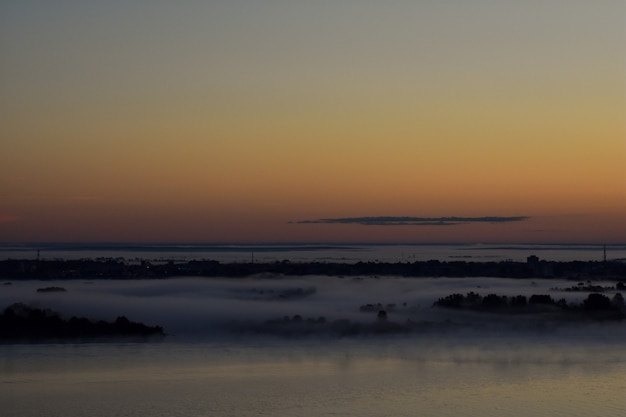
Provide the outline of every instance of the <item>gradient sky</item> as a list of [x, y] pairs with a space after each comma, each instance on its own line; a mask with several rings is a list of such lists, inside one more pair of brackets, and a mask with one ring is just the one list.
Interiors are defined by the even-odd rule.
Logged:
[[[626, 242], [626, 2], [602, 0], [493, 1], [180, 1], [7, 1], [0, 2], [0, 241], [192, 241], [215, 242], [341, 241], [392, 242]], [[469, 217], [528, 216], [524, 221], [438, 225], [374, 225], [314, 222], [365, 216]]]

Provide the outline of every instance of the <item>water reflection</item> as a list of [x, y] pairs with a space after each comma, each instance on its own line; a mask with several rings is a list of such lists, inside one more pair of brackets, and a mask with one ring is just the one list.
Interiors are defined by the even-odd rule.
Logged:
[[[433, 342], [427, 349], [415, 339], [381, 343], [373, 340], [340, 341], [331, 345], [316, 342], [268, 343], [251, 346], [197, 343], [53, 345], [3, 346], [0, 399], [4, 416], [146, 416], [198, 415], [239, 416], [267, 415], [284, 416], [357, 415], [362, 416], [407, 415], [433, 416], [536, 415], [618, 415], [623, 409], [623, 393], [626, 386], [626, 362], [619, 346], [574, 346], [534, 343], [514, 347], [503, 345], [483, 349], [477, 344], [464, 347]], [[10, 360], [19, 354], [20, 361]]]

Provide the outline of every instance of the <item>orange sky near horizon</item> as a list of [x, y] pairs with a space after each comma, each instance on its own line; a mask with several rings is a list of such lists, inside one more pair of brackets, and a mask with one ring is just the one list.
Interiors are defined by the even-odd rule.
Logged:
[[[0, 6], [0, 122], [0, 242], [55, 241], [326, 242], [626, 242], [626, 34], [624, 2], [554, 1], [543, 4], [503, 4], [491, 1], [437, 4], [348, 2], [293, 5], [282, 2], [218, 4], [184, 2], [177, 6], [152, 2], [93, 4], [66, 2], [53, 6], [40, 1], [7, 2]], [[385, 226], [330, 224], [300, 224], [296, 221], [364, 216], [472, 217], [491, 216], [529, 216], [521, 222], [463, 224], [451, 226]]]

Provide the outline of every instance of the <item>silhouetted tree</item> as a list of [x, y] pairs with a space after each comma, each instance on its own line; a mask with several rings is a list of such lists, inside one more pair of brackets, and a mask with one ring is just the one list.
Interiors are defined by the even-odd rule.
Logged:
[[528, 299], [529, 304], [547, 304], [549, 305], [554, 304], [554, 301], [550, 295], [544, 294], [534, 294]]
[[617, 308], [623, 308], [625, 304], [624, 298], [622, 294], [618, 292], [619, 293], [616, 293], [612, 299], [612, 305]]
[[75, 338], [109, 336], [134, 336], [138, 335], [145, 336], [155, 334], [164, 335], [163, 330], [160, 326], [149, 327], [142, 323], [133, 322], [122, 316], [112, 323], [103, 321], [94, 322], [86, 318], [78, 317], [73, 317], [68, 320], [61, 319], [57, 313], [32, 307], [17, 303], [5, 309], [0, 316], [0, 340], [21, 339], [33, 340], [67, 338]]
[[435, 303], [435, 305], [451, 308], [460, 308], [464, 302], [465, 298], [462, 294], [456, 293], [438, 299]]
[[507, 306], [507, 297], [505, 296], [499, 296], [495, 294], [489, 294], [483, 298], [482, 301], [482, 306], [488, 308], [492, 308], [503, 307]]
[[607, 296], [597, 293], [593, 293], [588, 295], [588, 297], [584, 300], [583, 305], [585, 309], [594, 311], [599, 310], [608, 310], [612, 308], [611, 301]]
[[511, 306], [518, 307], [523, 307], [527, 305], [528, 303], [526, 296], [522, 295], [519, 295], [512, 297], [510, 301]]

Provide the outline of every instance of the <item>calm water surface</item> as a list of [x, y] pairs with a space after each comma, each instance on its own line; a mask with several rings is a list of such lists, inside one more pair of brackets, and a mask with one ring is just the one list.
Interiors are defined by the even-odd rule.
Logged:
[[0, 412], [4, 417], [60, 416], [412, 416], [623, 416], [626, 409], [626, 361], [620, 345], [600, 343], [572, 344], [553, 342], [498, 342], [490, 344], [460, 339], [425, 341], [413, 338], [402, 338], [394, 340], [347, 340], [309, 341], [260, 340], [253, 343], [234, 341], [226, 343], [194, 342], [10, 345], [1, 346], [2, 359], [0, 371]]

